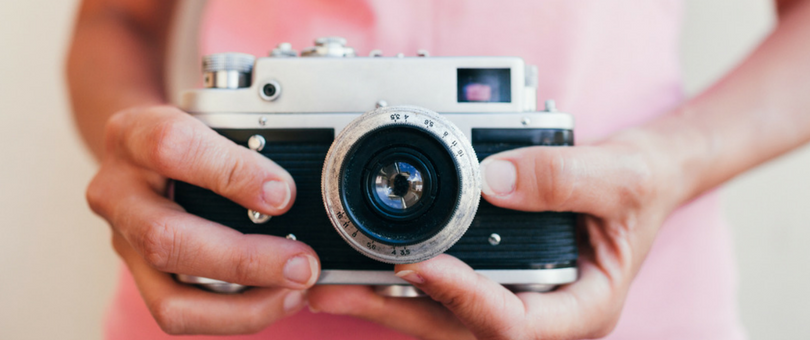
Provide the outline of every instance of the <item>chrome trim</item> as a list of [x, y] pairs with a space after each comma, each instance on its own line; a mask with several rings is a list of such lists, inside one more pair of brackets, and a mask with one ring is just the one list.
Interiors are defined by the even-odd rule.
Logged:
[[392, 297], [403, 297], [408, 298], [419, 297], [423, 297], [428, 296], [423, 291], [411, 285], [382, 285], [380, 286], [374, 286], [374, 290], [376, 294], [383, 296]]
[[[351, 121], [359, 117], [362, 113], [346, 113], [340, 112], [330, 113], [239, 113], [192, 113], [193, 116], [211, 128], [246, 129], [318, 128], [335, 128], [335, 134], [339, 134]], [[505, 128], [524, 129], [531, 128], [562, 129], [573, 130], [575, 122], [573, 117], [569, 114], [560, 112], [544, 112], [503, 113], [442, 113], [441, 116], [448, 120], [461, 130], [470, 141], [472, 128]]]
[[[504, 285], [557, 285], [570, 283], [576, 281], [578, 274], [578, 270], [575, 266], [565, 268], [545, 269], [507, 270], [476, 270], [476, 272], [494, 281]], [[339, 284], [344, 285], [348, 284], [367, 285], [406, 285], [409, 283], [394, 275], [394, 271], [349, 270], [322, 270], [317, 284]]]
[[[440, 112], [521, 112], [536, 107], [536, 88], [526, 86], [525, 63], [520, 57], [421, 57], [289, 58], [265, 57], [256, 59], [250, 88], [228, 90], [220, 89], [193, 89], [182, 92], [179, 106], [186, 111], [201, 112], [222, 112], [231, 111], [260, 113], [265, 112], [364, 112], [371, 109], [376, 101], [383, 97], [390, 105], [416, 105]], [[458, 68], [501, 68], [510, 69], [511, 102], [461, 103], [457, 102], [457, 72]], [[284, 95], [273, 101], [265, 101], [260, 95], [261, 86], [271, 78], [284, 86]], [[329, 49], [320, 53], [331, 54], [334, 49], [338, 55], [346, 48]]]
[[196, 285], [202, 288], [213, 292], [230, 294], [242, 292], [249, 287], [247, 286], [203, 277], [181, 274], [174, 274], [177, 281], [188, 284]]

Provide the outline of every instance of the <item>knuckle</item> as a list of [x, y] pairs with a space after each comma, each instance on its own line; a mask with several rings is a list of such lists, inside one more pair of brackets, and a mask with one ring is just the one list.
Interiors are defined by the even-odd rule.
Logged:
[[188, 333], [184, 316], [183, 311], [173, 299], [162, 299], [154, 302], [150, 309], [152, 312], [153, 317], [161, 329], [166, 333], [172, 335], [180, 335]]
[[179, 164], [185, 164], [192, 157], [196, 154], [194, 146], [197, 144], [197, 136], [194, 128], [184, 121], [177, 119], [166, 119], [152, 127], [150, 131], [146, 134], [146, 141], [149, 146], [146, 151], [148, 159], [158, 172], [170, 172]]
[[92, 211], [99, 215], [104, 214], [105, 208], [105, 202], [107, 202], [106, 188], [104, 186], [101, 181], [100, 174], [97, 174], [90, 183], [87, 188], [85, 193], [85, 197], [88, 204]]
[[274, 317], [268, 317], [269, 313], [268, 307], [260, 304], [253, 304], [253, 306], [248, 307], [243, 316], [241, 333], [251, 334], [259, 332], [268, 326], [272, 321]]
[[610, 315], [593, 326], [591, 333], [590, 332], [589, 337], [594, 338], [603, 338], [611, 334], [615, 328], [618, 323], [618, 317], [616, 316]]
[[592, 309], [582, 317], [589, 322], [584, 324], [589, 325], [585, 329], [584, 335], [590, 338], [602, 338], [607, 336], [613, 332], [619, 321], [623, 304], [622, 302], [616, 299], [616, 296], [611, 294], [592, 302]]
[[450, 310], [456, 310], [462, 308], [464, 304], [462, 297], [456, 294], [448, 293], [443, 294], [439, 294], [433, 298], [435, 298], [438, 300]]
[[223, 163], [223, 168], [219, 175], [215, 185], [217, 187], [211, 188], [220, 193], [226, 194], [235, 190], [238, 190], [240, 178], [242, 176], [246, 173], [245, 169], [246, 165], [242, 159], [238, 157], [234, 157], [231, 161]]
[[243, 248], [236, 248], [238, 249], [233, 256], [234, 279], [236, 283], [247, 284], [255, 282], [255, 276], [262, 271], [262, 267], [260, 257], [254, 247], [245, 247]]
[[536, 171], [538, 184], [545, 189], [539, 190], [539, 194], [548, 207], [553, 208], [562, 206], [571, 198], [574, 188], [570, 164], [563, 153], [550, 148], [549, 152], [542, 153], [541, 156], [536, 158], [536, 169], [540, 169], [540, 171]]
[[621, 171], [625, 174], [625, 179], [619, 189], [620, 197], [628, 204], [635, 206], [642, 204], [654, 193], [654, 181], [652, 171], [647, 163], [636, 157], [631, 157], [625, 164]]
[[112, 115], [107, 121], [104, 128], [105, 144], [107, 150], [112, 150], [125, 130], [129, 122], [130, 110], [123, 110], [125, 111], [120, 111]]
[[176, 232], [165, 219], [157, 219], [147, 226], [141, 236], [140, 248], [144, 259], [149, 265], [158, 270], [163, 271], [171, 270], [173, 268], [172, 263], [176, 256], [174, 254], [178, 247], [179, 238]]
[[468, 304], [468, 299], [466, 299], [462, 292], [457, 290], [451, 289], [447, 289], [436, 292], [431, 292], [431, 297], [436, 300], [440, 302], [450, 310], [465, 310]]

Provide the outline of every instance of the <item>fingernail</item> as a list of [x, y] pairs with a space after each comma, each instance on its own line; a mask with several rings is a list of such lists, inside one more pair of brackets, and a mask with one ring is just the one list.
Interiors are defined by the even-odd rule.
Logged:
[[404, 271], [400, 271], [395, 274], [396, 276], [402, 278], [402, 279], [411, 283], [418, 284], [424, 283], [424, 280], [419, 274], [412, 270], [402, 270]]
[[283, 272], [285, 278], [291, 281], [308, 286], [312, 285], [317, 278], [318, 265], [317, 261], [313, 256], [307, 255], [299, 255], [288, 260], [284, 267]]
[[505, 160], [490, 160], [488, 159], [480, 164], [482, 180], [482, 191], [487, 195], [505, 196], [514, 192], [516, 184], [516, 169], [513, 163]]
[[308, 305], [308, 308], [311, 313], [320, 313], [320, 310], [319, 310], [315, 307], [311, 305]]
[[284, 298], [283, 307], [285, 312], [289, 313], [296, 310], [296, 309], [300, 308], [304, 301], [304, 293], [301, 291], [292, 291]]
[[265, 202], [278, 209], [282, 209], [286, 207], [290, 200], [291, 196], [291, 190], [289, 185], [283, 181], [274, 180], [264, 183], [263, 188], [263, 195]]

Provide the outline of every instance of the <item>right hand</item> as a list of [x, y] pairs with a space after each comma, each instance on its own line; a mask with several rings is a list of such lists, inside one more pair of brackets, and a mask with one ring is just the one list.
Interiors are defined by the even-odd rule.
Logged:
[[[271, 215], [283, 214], [291, 207], [296, 195], [294, 180], [284, 169], [260, 154], [237, 145], [177, 108], [166, 106], [127, 109], [112, 116], [105, 126], [105, 152], [101, 168], [88, 187], [87, 198], [91, 208], [112, 225], [114, 248], [127, 264], [152, 315], [163, 330], [171, 334], [237, 334], [258, 332], [276, 320], [296, 312], [305, 305], [304, 290], [313, 285], [318, 278], [320, 265], [316, 253], [304, 243], [266, 235], [245, 235], [232, 229], [187, 213], [176, 203], [166, 198], [168, 179], [175, 179], [209, 189], [247, 208]], [[170, 273], [194, 275], [258, 287], [241, 294], [227, 295], [207, 292], [175, 281]]]

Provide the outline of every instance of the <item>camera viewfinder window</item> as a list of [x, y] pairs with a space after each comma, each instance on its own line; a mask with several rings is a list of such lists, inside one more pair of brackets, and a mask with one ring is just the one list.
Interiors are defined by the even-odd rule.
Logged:
[[495, 102], [506, 103], [511, 102], [511, 88], [510, 69], [506, 68], [500, 69], [485, 69], [459, 68], [457, 71], [457, 102]]

